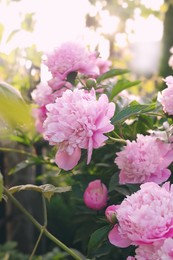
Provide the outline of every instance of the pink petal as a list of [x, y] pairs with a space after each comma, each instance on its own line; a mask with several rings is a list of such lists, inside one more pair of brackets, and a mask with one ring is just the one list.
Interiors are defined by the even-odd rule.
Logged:
[[55, 157], [55, 161], [59, 168], [63, 169], [67, 171], [70, 170], [76, 166], [81, 156], [81, 149], [77, 147], [74, 151], [72, 155], [70, 155], [65, 151], [59, 151], [57, 152]]
[[108, 236], [110, 243], [118, 247], [125, 248], [131, 245], [131, 240], [130, 240], [127, 238], [123, 238], [120, 234], [118, 229], [118, 225], [116, 225], [118, 224], [114, 225], [113, 229], [109, 232]]
[[157, 175], [151, 175], [150, 178], [149, 177], [147, 181], [150, 182], [154, 182], [158, 184], [160, 184], [166, 181], [170, 177], [171, 173], [172, 172], [168, 169], [164, 169], [163, 171], [162, 169], [162, 173], [161, 175], [157, 174], [159, 175], [155, 174]]

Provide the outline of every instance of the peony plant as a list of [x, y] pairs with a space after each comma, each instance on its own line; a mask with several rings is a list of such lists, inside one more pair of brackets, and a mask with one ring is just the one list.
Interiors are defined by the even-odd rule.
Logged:
[[[40, 237], [44, 234], [75, 259], [103, 259], [118, 259], [114, 257], [121, 259], [153, 260], [172, 259], [173, 219], [173, 202], [172, 170], [173, 154], [172, 121], [173, 109], [172, 98], [173, 76], [169, 75], [163, 81], [165, 89], [151, 97], [150, 102], [146, 103], [145, 98], [137, 96], [129, 92], [130, 87], [143, 84], [137, 80], [131, 82], [126, 75], [129, 71], [125, 69], [112, 68], [111, 61], [104, 61], [97, 52], [91, 51], [80, 43], [72, 42], [65, 42], [56, 48], [50, 53], [46, 53], [42, 62], [51, 75], [46, 82], [40, 82], [31, 93], [32, 101], [32, 116], [39, 140], [42, 144], [42, 153], [40, 157], [35, 154], [26, 154], [30, 158], [25, 162], [25, 166], [40, 164], [45, 165], [43, 176], [53, 183], [41, 185], [25, 185], [8, 188], [2, 187], [1, 198], [4, 194], [12, 200], [15, 205], [25, 213], [40, 231]], [[69, 192], [69, 197], [75, 207], [73, 218], [69, 218], [70, 224], [76, 232], [73, 243], [74, 249], [76, 240], [80, 247], [74, 250], [68, 247], [54, 236], [47, 229], [47, 217], [43, 226], [38, 223], [14, 198], [13, 193], [26, 189], [32, 189], [42, 193], [44, 206], [46, 208], [45, 198], [49, 200], [57, 192]], [[51, 179], [52, 173], [57, 177], [57, 181]], [[60, 182], [62, 187], [53, 186], [54, 182], [57, 186]], [[17, 166], [12, 172], [17, 172]], [[37, 138], [33, 146], [36, 146]], [[64, 185], [70, 183], [70, 187]], [[34, 255], [35, 248], [31, 254]]]

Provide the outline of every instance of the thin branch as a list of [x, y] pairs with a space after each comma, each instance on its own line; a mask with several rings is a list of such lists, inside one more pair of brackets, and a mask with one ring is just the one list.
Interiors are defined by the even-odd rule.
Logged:
[[7, 197], [12, 201], [14, 205], [26, 215], [34, 225], [36, 228], [40, 230], [40, 233], [43, 229], [43, 233], [51, 240], [62, 249], [65, 251], [75, 259], [78, 260], [82, 260], [82, 258], [71, 249], [69, 248], [63, 243], [54, 236], [45, 228], [30, 214], [22, 205], [18, 200], [16, 200], [14, 196], [9, 192], [7, 188], [3, 187], [4, 192]]
[[29, 256], [29, 260], [32, 260], [34, 256], [40, 242], [43, 234], [44, 234], [44, 231], [47, 226], [47, 212], [46, 201], [44, 195], [42, 194], [43, 210], [44, 225], [41, 231], [34, 247], [30, 257]]

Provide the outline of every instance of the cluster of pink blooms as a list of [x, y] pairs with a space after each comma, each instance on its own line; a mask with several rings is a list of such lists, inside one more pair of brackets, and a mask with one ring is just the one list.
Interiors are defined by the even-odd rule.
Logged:
[[165, 88], [162, 92], [158, 94], [158, 100], [161, 104], [163, 108], [163, 111], [169, 115], [173, 115], [173, 101], [172, 103], [173, 97], [173, 76], [169, 76], [164, 79], [164, 80], [167, 86], [167, 88]]
[[109, 220], [111, 214], [116, 214], [116, 216], [118, 223], [114, 225], [108, 236], [110, 243], [116, 246], [124, 248], [132, 245], [139, 246], [136, 252], [137, 254], [136, 259], [165, 259], [163, 258], [148, 258], [146, 257], [142, 258], [142, 254], [146, 256], [152, 251], [153, 257], [155, 253], [156, 254], [167, 254], [171, 256], [173, 255], [173, 244], [172, 240], [173, 236], [173, 188], [169, 182], [165, 183], [161, 187], [157, 184], [153, 182], [149, 182], [141, 185], [140, 190], [130, 196], [127, 196], [120, 205], [114, 205], [114, 210], [110, 209], [110, 213], [109, 211], [110, 205], [105, 212], [107, 219]]
[[65, 42], [51, 53], [46, 54], [46, 60], [42, 62], [47, 66], [52, 78], [45, 83], [40, 83], [36, 88], [31, 94], [32, 98], [38, 107], [34, 109], [33, 114], [36, 120], [36, 127], [39, 133], [44, 133], [43, 123], [47, 116], [47, 112], [46, 105], [54, 102], [57, 97], [61, 97], [64, 91], [68, 89], [74, 89], [74, 87], [68, 79], [69, 74], [74, 72], [83, 75], [86, 79], [86, 77], [90, 77], [94, 79], [104, 72], [108, 71], [111, 63], [98, 57], [97, 52], [91, 52], [79, 43], [73, 42]]
[[74, 91], [70, 90], [66, 90], [61, 97], [57, 98], [54, 103], [48, 104], [46, 107], [48, 111], [46, 120], [44, 122], [44, 138], [49, 141], [50, 145], [58, 145], [58, 150], [56, 154], [55, 161], [59, 167], [65, 170], [69, 170], [76, 166], [81, 156], [81, 149], [87, 149], [88, 153], [87, 164], [91, 161], [92, 150], [103, 146], [108, 137], [103, 134], [114, 130], [114, 126], [111, 124], [110, 120], [114, 114], [115, 108], [115, 104], [112, 102], [109, 103], [108, 97], [102, 93], [97, 101], [95, 90], [93, 89], [89, 92], [82, 89], [75, 89]]
[[132, 141], [127, 140], [126, 145], [121, 152], [116, 153], [117, 157], [115, 158], [115, 162], [120, 169], [119, 180], [120, 184], [132, 183], [136, 183], [155, 182], [159, 184], [167, 180], [171, 176], [171, 171], [167, 168], [173, 160], [173, 150], [172, 144], [162, 141], [153, 136], [138, 134], [136, 141]]
[[101, 182], [102, 181], [98, 179], [89, 183], [86, 189], [85, 188], [84, 197], [84, 202], [87, 207], [92, 209], [95, 210], [100, 210], [105, 207], [106, 207], [108, 199], [108, 190], [105, 184]]
[[[111, 205], [106, 208], [109, 198], [107, 186], [100, 179], [90, 182], [84, 192], [84, 202], [87, 207], [93, 210], [99, 210], [105, 208], [105, 215], [107, 220], [113, 227], [108, 236], [110, 243], [116, 246], [124, 248], [133, 245], [137, 247], [135, 257], [129, 256], [127, 260], [152, 260], [173, 259], [173, 188], [168, 181], [161, 186], [158, 186], [169, 179], [171, 172], [168, 168], [173, 161], [173, 148], [170, 139], [166, 141], [153, 135], [146, 135], [138, 134], [136, 141], [131, 141], [127, 140], [125, 145], [121, 151], [116, 153], [115, 163], [120, 170], [119, 179], [119, 184], [137, 183], [142, 184], [137, 192], [125, 198], [120, 205]], [[56, 48], [53, 52], [48, 54], [44, 63], [47, 67], [51, 75], [51, 79], [45, 84], [40, 83], [31, 94], [34, 102], [39, 106], [33, 110], [37, 129], [49, 143], [51, 145], [56, 146], [57, 150], [55, 157], [55, 162], [58, 167], [67, 171], [73, 169], [79, 162], [81, 157], [82, 149], [87, 150], [87, 164], [89, 164], [91, 159], [93, 150], [103, 146], [108, 138], [105, 134], [111, 132], [114, 128], [110, 121], [115, 111], [115, 106], [114, 102], [110, 102], [106, 94], [99, 93], [99, 97], [96, 96], [96, 90], [92, 87], [90, 91], [85, 89], [75, 83], [70, 81], [70, 76], [80, 76], [82, 80], [89, 79], [93, 82], [100, 75], [109, 69], [110, 63], [99, 58], [96, 52], [91, 52], [78, 43], [68, 42]], [[161, 104], [164, 112], [169, 115], [173, 115], [173, 76], [169, 76], [164, 80], [167, 86], [158, 96], [158, 100]]]

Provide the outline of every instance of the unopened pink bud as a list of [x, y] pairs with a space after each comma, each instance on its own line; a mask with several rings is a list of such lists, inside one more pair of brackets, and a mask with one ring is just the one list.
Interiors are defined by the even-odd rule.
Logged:
[[117, 206], [115, 205], [111, 205], [107, 207], [105, 211], [105, 215], [107, 219], [111, 224], [115, 224], [116, 222], [116, 212]]
[[94, 210], [99, 210], [103, 208], [107, 205], [108, 195], [108, 191], [106, 186], [100, 181], [102, 180], [97, 179], [97, 180], [90, 182], [85, 190], [84, 195], [84, 202], [88, 208], [90, 208]]

